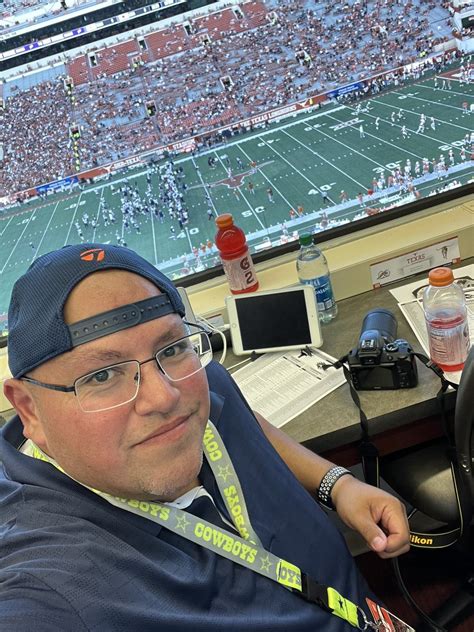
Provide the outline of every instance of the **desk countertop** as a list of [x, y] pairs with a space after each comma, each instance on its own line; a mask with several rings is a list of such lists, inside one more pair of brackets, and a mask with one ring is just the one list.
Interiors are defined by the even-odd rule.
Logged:
[[[351, 398], [348, 384], [344, 384], [299, 416], [282, 427], [288, 434], [317, 452], [322, 452], [356, 441], [360, 438], [359, 412]], [[374, 435], [408, 424], [419, 419], [426, 418], [440, 414], [436, 397], [440, 387], [440, 379], [417, 360], [419, 384], [416, 388], [381, 391], [358, 391], [361, 405], [369, 421], [370, 433]], [[407, 339], [415, 351], [424, 353], [415, 336], [388, 289], [382, 288], [341, 301], [338, 306], [338, 316], [332, 323], [323, 326], [323, 350], [335, 357], [340, 357], [356, 346], [363, 319], [367, 312], [378, 307], [390, 309], [395, 315], [398, 321], [398, 337]], [[448, 396], [454, 406], [454, 392]]]
[[[320, 453], [337, 449], [359, 440], [361, 435], [359, 419], [359, 412], [351, 398], [348, 384], [344, 384], [306, 411], [282, 427], [285, 432], [314, 451]], [[440, 411], [436, 397], [441, 385], [439, 378], [417, 360], [419, 384], [416, 388], [381, 391], [358, 391], [361, 405], [369, 421], [370, 434], [374, 436], [392, 430], [398, 430], [418, 420], [438, 416]], [[335, 357], [341, 357], [357, 345], [363, 319], [367, 312], [378, 307], [389, 309], [395, 314], [398, 322], [398, 338], [406, 338], [416, 352], [424, 352], [390, 292], [385, 286], [338, 302], [338, 315], [336, 319], [323, 327], [323, 350]], [[454, 392], [447, 392], [447, 409], [454, 407], [455, 397]], [[423, 273], [399, 284], [403, 285], [418, 279], [426, 279], [427, 273]], [[459, 265], [465, 265], [472, 261], [466, 261]], [[396, 284], [388, 286], [392, 289]]]

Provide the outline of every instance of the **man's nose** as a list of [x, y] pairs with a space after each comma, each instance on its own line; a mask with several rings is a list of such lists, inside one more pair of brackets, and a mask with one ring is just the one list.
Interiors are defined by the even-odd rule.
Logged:
[[157, 412], [166, 413], [171, 411], [176, 405], [180, 396], [180, 392], [175, 383], [170, 380], [162, 371], [155, 360], [143, 364], [140, 368], [140, 385], [135, 404], [135, 408], [139, 414], [147, 414], [150, 412]]

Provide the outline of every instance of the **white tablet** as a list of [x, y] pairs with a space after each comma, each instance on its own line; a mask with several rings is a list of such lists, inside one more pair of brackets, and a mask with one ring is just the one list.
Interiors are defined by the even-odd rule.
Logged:
[[321, 347], [322, 340], [314, 287], [301, 285], [283, 289], [228, 296], [226, 300], [233, 350], [236, 355], [298, 349], [308, 346]]

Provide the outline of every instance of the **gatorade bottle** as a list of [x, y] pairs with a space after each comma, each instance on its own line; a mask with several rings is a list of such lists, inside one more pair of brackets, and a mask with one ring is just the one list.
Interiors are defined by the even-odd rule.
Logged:
[[462, 288], [455, 282], [452, 270], [446, 267], [433, 268], [429, 273], [429, 284], [423, 295], [423, 306], [429, 341], [431, 359], [445, 371], [457, 371], [462, 369], [469, 351], [470, 343], [465, 297]]
[[255, 291], [259, 286], [251, 256], [246, 242], [246, 238], [244, 232], [234, 224], [232, 214], [222, 214], [216, 220], [218, 231], [216, 235], [215, 241], [232, 294], [238, 294]]

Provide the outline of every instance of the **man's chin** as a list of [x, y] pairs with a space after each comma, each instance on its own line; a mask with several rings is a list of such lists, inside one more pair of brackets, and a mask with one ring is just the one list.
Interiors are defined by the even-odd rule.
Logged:
[[133, 497], [133, 499], [140, 500], [160, 502], [172, 502], [179, 498], [194, 488], [199, 486], [201, 483], [197, 477], [183, 485], [171, 486], [166, 489], [157, 485], [152, 485], [144, 487], [139, 495]]
[[140, 490], [140, 498], [136, 497], [137, 499], [150, 500], [155, 500], [165, 502], [170, 502], [175, 500], [195, 487], [200, 485], [199, 474], [202, 466], [203, 454], [201, 449], [199, 455], [186, 457], [186, 460], [181, 469], [177, 463], [175, 466], [170, 465], [170, 470], [166, 471], [171, 477], [164, 474], [158, 477], [152, 476], [147, 480], [141, 479], [139, 484]]

